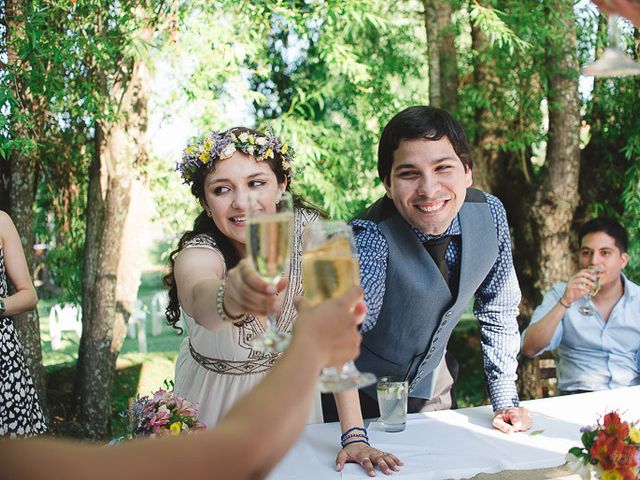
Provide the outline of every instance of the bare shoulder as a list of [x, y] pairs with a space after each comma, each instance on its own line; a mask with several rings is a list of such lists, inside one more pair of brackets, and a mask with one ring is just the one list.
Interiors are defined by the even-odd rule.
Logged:
[[10, 216], [4, 211], [0, 210], [0, 245], [4, 245], [8, 239], [13, 237], [17, 235], [16, 228]]
[[0, 210], [0, 227], [4, 228], [7, 227], [14, 227], [14, 224], [10, 216], [4, 211]]
[[219, 250], [210, 248], [185, 248], [175, 257], [175, 271], [176, 277], [187, 276], [193, 280], [199, 278], [210, 277], [214, 275], [220, 278], [224, 277], [226, 269], [224, 260]]

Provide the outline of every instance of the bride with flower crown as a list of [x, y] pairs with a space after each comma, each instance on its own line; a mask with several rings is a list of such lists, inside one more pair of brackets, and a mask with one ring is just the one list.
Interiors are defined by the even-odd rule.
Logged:
[[[226, 412], [261, 380], [278, 359], [278, 354], [266, 354], [252, 347], [252, 340], [264, 332], [267, 312], [281, 312], [275, 324], [280, 332], [290, 332], [297, 316], [293, 298], [302, 294], [301, 237], [305, 224], [319, 219], [321, 213], [294, 195], [294, 233], [287, 277], [274, 284], [265, 280], [254, 270], [245, 254], [245, 224], [250, 198], [256, 198], [260, 208], [267, 214], [276, 212], [276, 205], [283, 193], [290, 188], [294, 151], [269, 129], [266, 133], [242, 127], [237, 127], [221, 132], [215, 131], [187, 146], [177, 169], [204, 210], [195, 219], [193, 229], [182, 236], [176, 249], [170, 256], [170, 271], [164, 280], [169, 289], [169, 303], [166, 313], [169, 324], [181, 331], [178, 323], [182, 318], [189, 334], [182, 343], [175, 370], [175, 393], [199, 405], [199, 419], [210, 428], [216, 425]], [[389, 473], [401, 463], [395, 456], [382, 452], [364, 442], [354, 442], [344, 448], [342, 457], [361, 464], [372, 475], [374, 465], [364, 460], [380, 458], [383, 472]], [[347, 399], [358, 396], [355, 390], [335, 394], [343, 432], [364, 427], [361, 411], [346, 406], [355, 404]], [[309, 418], [310, 423], [323, 422], [319, 394]]]

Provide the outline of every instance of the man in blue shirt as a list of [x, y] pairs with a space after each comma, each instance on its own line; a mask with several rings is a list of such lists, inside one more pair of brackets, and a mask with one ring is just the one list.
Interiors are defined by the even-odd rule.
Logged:
[[523, 334], [522, 353], [527, 356], [533, 357], [545, 351], [557, 349], [557, 367], [558, 387], [562, 393], [575, 393], [640, 385], [640, 287], [626, 278], [622, 271], [627, 264], [628, 235], [624, 227], [614, 220], [602, 217], [587, 222], [579, 231], [580, 250], [578, 256], [580, 270], [566, 282], [555, 284], [534, 312], [529, 326]]
[[[494, 411], [493, 426], [505, 432], [529, 429], [531, 422], [530, 412], [520, 407], [515, 384], [519, 335], [516, 319], [520, 293], [513, 265], [509, 232], [504, 209], [497, 197], [470, 188], [472, 181], [470, 146], [463, 128], [444, 110], [426, 106], [415, 106], [398, 113], [383, 130], [378, 151], [378, 173], [387, 193], [352, 222], [360, 257], [361, 281], [369, 311], [362, 327], [363, 339], [361, 354], [356, 363], [360, 370], [372, 372], [379, 376], [390, 375], [401, 376], [409, 381], [409, 412], [449, 408], [455, 405], [452, 393], [455, 369], [446, 352], [448, 339], [471, 298], [475, 297], [474, 312], [480, 323], [487, 385]], [[365, 418], [378, 416], [375, 386], [360, 390], [360, 403]], [[328, 406], [326, 400], [323, 404], [326, 419], [332, 419]]]

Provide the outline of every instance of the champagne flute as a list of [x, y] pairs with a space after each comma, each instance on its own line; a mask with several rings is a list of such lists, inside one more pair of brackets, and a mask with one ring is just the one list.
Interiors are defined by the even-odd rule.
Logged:
[[[359, 285], [359, 264], [355, 251], [352, 230], [347, 224], [341, 221], [321, 221], [308, 224], [303, 235], [304, 248], [303, 261], [304, 296], [309, 304], [316, 305], [328, 299], [339, 296], [353, 286]], [[319, 379], [319, 388], [322, 393], [340, 392], [348, 389], [365, 387], [376, 382], [376, 378], [373, 374], [360, 372], [353, 362], [349, 362], [340, 368], [330, 367], [323, 369]]]
[[630, 56], [625, 53], [621, 47], [622, 43], [622, 37], [618, 22], [619, 18], [618, 15], [610, 15], [608, 21], [608, 27], [607, 31], [608, 45], [600, 58], [591, 64], [586, 66], [582, 70], [583, 74], [596, 77], [600, 76], [605, 77], [614, 77], [634, 75], [640, 74], [640, 63], [633, 60]]
[[596, 271], [597, 275], [593, 288], [588, 292], [586, 300], [587, 304], [580, 307], [579, 312], [584, 315], [593, 315], [595, 312], [593, 307], [590, 303], [592, 298], [599, 292], [601, 284], [600, 275], [600, 268], [594, 265], [590, 265], [587, 269]]
[[[276, 285], [286, 270], [291, 251], [293, 219], [293, 212], [292, 199], [290, 193], [285, 191], [277, 203], [275, 213], [263, 213], [260, 194], [250, 193], [247, 211], [246, 244], [247, 257], [251, 260], [255, 270], [267, 281]], [[255, 349], [268, 354], [273, 354], [283, 351], [289, 343], [289, 336], [277, 329], [275, 312], [269, 311], [267, 315], [267, 324], [263, 333], [255, 337], [251, 343]]]

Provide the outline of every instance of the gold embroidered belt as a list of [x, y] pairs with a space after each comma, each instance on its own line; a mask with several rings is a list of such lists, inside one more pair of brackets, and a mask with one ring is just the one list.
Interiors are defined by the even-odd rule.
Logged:
[[267, 372], [274, 366], [280, 355], [281, 354], [260, 357], [254, 360], [244, 360], [238, 361], [219, 359], [207, 357], [202, 355], [195, 350], [189, 341], [189, 347], [192, 358], [199, 364], [206, 369], [222, 375], [234, 375], [238, 376], [245, 375], [250, 375]]

